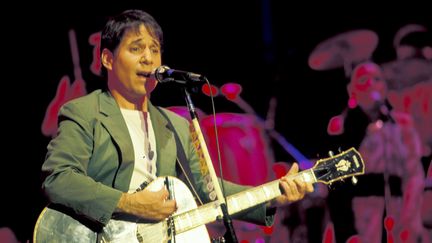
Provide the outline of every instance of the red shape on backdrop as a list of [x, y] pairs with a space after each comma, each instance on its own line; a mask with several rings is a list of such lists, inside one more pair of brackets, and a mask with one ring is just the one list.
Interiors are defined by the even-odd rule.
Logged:
[[42, 123], [42, 128], [41, 128], [43, 135], [48, 136], [55, 136], [57, 131], [57, 127], [58, 117], [57, 116], [60, 109], [63, 104], [72, 99], [77, 98], [86, 94], [85, 82], [82, 80], [78, 80], [74, 81], [72, 85], [70, 83], [69, 76], [63, 76], [58, 85], [55, 97], [53, 99], [48, 106], [46, 112], [44, 119]]
[[68, 94], [68, 100], [74, 99], [82, 96], [86, 94], [87, 92], [85, 86], [86, 86], [84, 80], [79, 79], [81, 80], [76, 80], [73, 82]]
[[271, 235], [273, 233], [274, 229], [274, 227], [272, 226], [261, 226], [261, 227], [263, 231], [266, 235]]
[[386, 230], [393, 230], [394, 225], [394, 221], [393, 217], [389, 217], [387, 216], [384, 221], [384, 225]]
[[53, 136], [56, 134], [57, 128], [57, 115], [60, 108], [66, 101], [67, 99], [67, 95], [70, 85], [69, 77], [65, 76], [60, 80], [59, 86], [58, 84], [55, 96], [48, 106], [46, 112], [44, 119], [42, 123], [42, 133], [46, 136]]
[[330, 135], [339, 135], [343, 133], [344, 131], [344, 116], [342, 115], [338, 115], [333, 117], [332, 117], [329, 122], [327, 128], [327, 133]]
[[394, 223], [394, 218], [390, 216], [387, 216], [384, 220], [384, 226], [386, 230], [387, 234], [387, 243], [394, 243], [394, 237], [392, 231], [394, 227], [395, 221]]
[[351, 109], [353, 109], [357, 107], [357, 101], [354, 97], [350, 97], [352, 98], [349, 98], [348, 103], [348, 107]]
[[403, 242], [406, 242], [408, 239], [410, 235], [409, 231], [408, 230], [404, 230], [400, 233], [400, 237]]
[[201, 89], [202, 89], [202, 91], [205, 95], [209, 96], [213, 96], [213, 97], [217, 96], [219, 92], [217, 87], [213, 85], [204, 84]]
[[272, 167], [273, 171], [275, 175], [278, 179], [286, 175], [288, 171], [288, 165], [286, 163], [282, 162], [276, 162]]
[[355, 236], [351, 236], [347, 241], [347, 243], [360, 243], [360, 240], [358, 235], [353, 235]]
[[93, 59], [90, 68], [93, 73], [97, 75], [100, 75], [101, 71], [100, 46], [101, 36], [101, 32], [95, 32], [97, 33], [93, 33], [89, 38], [89, 43], [94, 47], [93, 50]]
[[225, 83], [221, 88], [221, 93], [229, 100], [234, 100], [239, 96], [242, 91], [242, 89], [241, 85], [234, 83]]
[[327, 223], [326, 227], [324, 231], [323, 243], [333, 243], [334, 241], [334, 228], [332, 223]]

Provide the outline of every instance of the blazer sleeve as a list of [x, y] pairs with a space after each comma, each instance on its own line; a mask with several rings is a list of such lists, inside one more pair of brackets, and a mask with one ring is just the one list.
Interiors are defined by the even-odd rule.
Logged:
[[48, 151], [44, 162], [42, 166], [42, 174], [43, 178], [42, 189], [50, 202], [64, 206], [73, 210], [76, 214], [84, 216], [90, 220], [105, 224], [109, 221], [116, 207], [122, 192], [96, 181], [87, 175], [87, 170], [92, 154], [93, 145], [94, 141], [91, 122], [87, 115], [82, 114], [75, 103], [68, 103], [60, 109], [59, 118], [59, 126], [57, 136], [51, 140], [47, 147]]

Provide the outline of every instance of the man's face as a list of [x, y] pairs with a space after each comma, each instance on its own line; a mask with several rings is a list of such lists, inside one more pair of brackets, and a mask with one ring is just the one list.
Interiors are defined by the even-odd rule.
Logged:
[[387, 88], [381, 69], [375, 64], [369, 63], [364, 64], [355, 69], [352, 75], [350, 87], [350, 91], [357, 101], [358, 105], [364, 109], [369, 109], [378, 104], [380, 104], [385, 100], [386, 96]]
[[108, 71], [110, 87], [114, 88], [123, 94], [123, 96], [128, 97], [133, 99], [148, 95], [152, 92], [156, 85], [156, 80], [150, 77], [150, 75], [153, 70], [161, 65], [161, 46], [157, 39], [153, 37], [144, 25], [141, 25], [138, 31], [131, 29], [125, 32], [119, 45], [115, 51], [111, 63], [113, 69]]

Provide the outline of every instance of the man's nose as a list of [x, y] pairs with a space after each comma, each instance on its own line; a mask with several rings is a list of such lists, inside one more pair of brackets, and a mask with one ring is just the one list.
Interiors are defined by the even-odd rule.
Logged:
[[152, 62], [152, 57], [150, 49], [146, 48], [143, 53], [140, 60], [140, 63], [147, 64], [151, 64]]

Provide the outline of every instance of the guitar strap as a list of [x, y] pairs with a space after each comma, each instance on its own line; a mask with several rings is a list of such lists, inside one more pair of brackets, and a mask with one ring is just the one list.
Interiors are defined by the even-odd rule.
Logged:
[[197, 188], [188, 162], [184, 149], [177, 132], [171, 121], [166, 114], [160, 107], [156, 107], [165, 118], [167, 120], [169, 127], [172, 131], [174, 134], [175, 139], [176, 143], [177, 152], [176, 167], [177, 177], [185, 183], [194, 194], [194, 195], [199, 201], [202, 205], [202, 201], [197, 192], [196, 189]]

